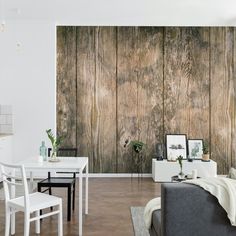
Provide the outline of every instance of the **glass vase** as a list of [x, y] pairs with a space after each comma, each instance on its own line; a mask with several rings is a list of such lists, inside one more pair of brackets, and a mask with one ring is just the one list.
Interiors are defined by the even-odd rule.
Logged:
[[185, 179], [185, 175], [182, 170], [182, 167], [178, 175], [179, 180], [180, 179]]
[[51, 153], [49, 161], [52, 162], [59, 162], [60, 160], [57, 156], [57, 148], [53, 147]]

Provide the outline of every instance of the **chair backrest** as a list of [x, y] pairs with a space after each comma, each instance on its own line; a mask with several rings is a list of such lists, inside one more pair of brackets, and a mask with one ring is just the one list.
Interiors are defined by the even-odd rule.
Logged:
[[[72, 157], [77, 157], [77, 148], [59, 148], [57, 151], [57, 156]], [[48, 148], [48, 156], [49, 158], [52, 150], [52, 148]]]
[[[23, 188], [23, 192], [25, 205], [25, 209], [29, 207], [29, 194], [26, 176], [24, 166], [22, 165], [16, 165], [1, 163], [0, 161], [0, 168], [3, 181], [4, 192], [5, 200], [6, 202], [13, 198], [15, 188], [13, 187], [19, 186]], [[18, 174], [16, 177], [16, 173]]]

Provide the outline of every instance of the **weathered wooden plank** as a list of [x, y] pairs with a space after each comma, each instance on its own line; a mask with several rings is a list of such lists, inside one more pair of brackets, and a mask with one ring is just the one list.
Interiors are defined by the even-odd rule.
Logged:
[[210, 47], [209, 44], [209, 28], [203, 27], [198, 28], [194, 27], [195, 28], [189, 28], [190, 45], [189, 48], [191, 55], [191, 75], [188, 86], [189, 119], [189, 123], [188, 138], [201, 138], [209, 142], [210, 123], [209, 100], [210, 83], [209, 72], [210, 61], [209, 56]]
[[57, 29], [57, 134], [64, 136], [63, 147], [76, 147], [76, 27], [72, 27], [58, 26]]
[[125, 172], [129, 173], [133, 170], [132, 151], [128, 148], [124, 148], [125, 141], [127, 138], [134, 139], [138, 139], [138, 109], [137, 105], [138, 99], [137, 100], [138, 92], [137, 94], [138, 88], [138, 77], [137, 73], [139, 69], [140, 60], [137, 54], [137, 50], [136, 36], [138, 31], [138, 27], [118, 27], [117, 44], [118, 44], [117, 55], [117, 122], [117, 172]]
[[187, 134], [189, 138], [198, 138], [209, 139], [209, 28], [204, 28], [189, 27], [187, 28], [166, 28], [165, 37], [165, 53], [164, 90], [164, 111], [165, 115], [164, 120], [165, 133], [183, 133]]
[[132, 161], [132, 151], [128, 148], [124, 148], [125, 139], [129, 138], [133, 140], [137, 139], [147, 144], [146, 149], [143, 155], [143, 172], [150, 172], [151, 168], [151, 160], [155, 151], [155, 143], [163, 141], [163, 134], [162, 130], [163, 124], [163, 105], [162, 101], [163, 77], [163, 55], [162, 51], [163, 45], [163, 30], [159, 28], [143, 27], [127, 27], [129, 28], [120, 27], [118, 30], [118, 64], [117, 68], [118, 76], [117, 116], [118, 124], [118, 172], [129, 172], [133, 170], [134, 164]]
[[211, 66], [210, 70], [211, 82], [211, 150], [212, 154], [211, 155], [212, 159], [216, 160], [218, 165], [218, 173], [223, 174], [228, 172], [228, 169], [231, 164], [231, 152], [232, 138], [231, 140], [232, 132], [232, 115], [234, 112], [233, 85], [233, 39], [233, 29], [224, 27], [218, 27], [214, 28], [211, 28], [210, 34], [211, 44]]
[[116, 172], [116, 27], [96, 27], [95, 32], [95, 65], [96, 71], [95, 78], [94, 97], [93, 118], [92, 125], [93, 129], [94, 167], [94, 172], [103, 172], [107, 173], [112, 172]]
[[232, 86], [231, 97], [234, 109], [232, 109], [232, 143], [231, 148], [232, 146], [231, 153], [231, 163], [232, 167], [236, 168], [236, 107], [235, 109], [236, 103], [236, 29], [235, 27], [233, 28], [234, 32], [234, 37], [233, 41], [234, 49], [233, 68]]
[[143, 173], [151, 173], [151, 161], [156, 150], [155, 149], [157, 143], [163, 143], [163, 28], [151, 27], [139, 27], [136, 36], [136, 56], [139, 58], [136, 66], [137, 82], [138, 91], [137, 89], [138, 124], [139, 130], [140, 128], [139, 140], [143, 141], [146, 145], [143, 155]]
[[188, 29], [184, 28], [169, 27], [165, 28], [164, 43], [164, 134], [173, 133], [183, 133], [187, 134], [189, 129], [189, 110], [188, 91], [188, 87], [191, 76], [192, 61], [190, 52], [189, 48], [189, 44]]
[[77, 145], [79, 152], [80, 156], [89, 156], [89, 167], [91, 172], [93, 172], [94, 163], [93, 159], [94, 153], [93, 140], [92, 123], [94, 100], [95, 64], [95, 27], [77, 27]]
[[[211, 28], [209, 33], [209, 28], [164, 28], [164, 36], [160, 28], [144, 27], [83, 27], [58, 27], [57, 60], [57, 130], [59, 135], [65, 135], [64, 145], [68, 147], [77, 144], [80, 155], [90, 156], [90, 170], [98, 172], [114, 172], [117, 168], [119, 172], [131, 172], [133, 164], [130, 150], [123, 148], [125, 138], [139, 139], [148, 144], [144, 165], [144, 172], [150, 171], [150, 159], [154, 150], [154, 144], [161, 141], [163, 137], [163, 126], [165, 133], [186, 133], [191, 138], [209, 138], [209, 120], [210, 124], [212, 158], [218, 162], [219, 173], [226, 173], [229, 167], [236, 164], [235, 154], [236, 140], [235, 96], [236, 80], [233, 73], [236, 51], [235, 42], [236, 32], [231, 28]], [[208, 39], [209, 35], [211, 44], [209, 52]], [[164, 54], [162, 50], [163, 36], [164, 38]], [[164, 114], [161, 108], [164, 104]]]

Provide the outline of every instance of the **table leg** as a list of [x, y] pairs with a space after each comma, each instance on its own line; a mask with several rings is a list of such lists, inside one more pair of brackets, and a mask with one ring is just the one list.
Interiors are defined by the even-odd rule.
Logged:
[[86, 187], [85, 192], [86, 190], [85, 195], [85, 214], [88, 214], [88, 164], [87, 162], [86, 169]]
[[82, 236], [82, 199], [83, 195], [82, 193], [83, 185], [82, 187], [83, 181], [83, 172], [82, 174], [83, 170], [81, 169], [80, 168], [79, 179], [79, 236]]
[[[16, 211], [12, 212], [11, 217], [11, 235], [14, 235], [15, 233], [15, 212]], [[11, 185], [11, 198], [15, 198], [15, 185]], [[11, 174], [13, 176], [15, 176], [15, 170], [13, 170]], [[15, 180], [13, 177], [11, 181], [14, 182], [15, 182]]]

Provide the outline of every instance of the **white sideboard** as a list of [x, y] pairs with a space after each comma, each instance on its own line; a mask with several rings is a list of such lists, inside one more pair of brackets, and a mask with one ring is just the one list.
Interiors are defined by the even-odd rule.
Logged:
[[[9, 163], [13, 162], [12, 161], [12, 135], [0, 135], [0, 162]], [[0, 181], [2, 181], [1, 174], [0, 176]]]
[[[178, 174], [180, 171], [180, 167], [178, 162], [171, 162], [166, 160], [160, 161], [155, 160], [157, 159], [152, 159], [152, 177], [155, 183], [156, 182], [167, 182], [171, 181], [171, 177]], [[192, 162], [188, 162], [187, 160], [183, 160], [183, 171], [186, 175], [192, 172], [192, 170], [197, 169], [198, 176], [203, 178], [206, 177], [216, 177], [217, 175], [217, 163], [211, 160], [209, 161], [211, 162], [204, 162], [200, 160], [195, 160]]]

